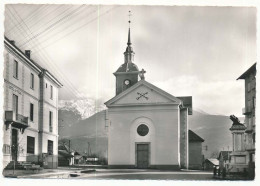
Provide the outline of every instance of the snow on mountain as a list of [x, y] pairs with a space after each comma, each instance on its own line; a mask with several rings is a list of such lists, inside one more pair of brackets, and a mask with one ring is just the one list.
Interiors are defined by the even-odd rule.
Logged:
[[59, 110], [63, 110], [72, 111], [81, 115], [82, 119], [85, 119], [100, 111], [104, 110], [106, 108], [104, 104], [102, 104], [97, 101], [93, 99], [77, 99], [79, 100], [73, 99], [75, 100], [60, 100], [59, 103]]

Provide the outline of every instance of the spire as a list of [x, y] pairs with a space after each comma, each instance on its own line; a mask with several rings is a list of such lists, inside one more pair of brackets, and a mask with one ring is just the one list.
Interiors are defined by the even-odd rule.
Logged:
[[129, 18], [129, 22], [128, 20], [129, 26], [128, 35], [128, 39], [126, 51], [124, 52], [125, 58], [125, 63], [129, 63], [133, 62], [134, 58], [134, 54], [133, 50], [131, 46], [132, 42], [131, 44], [130, 30], [130, 26], [131, 22], [130, 18], [132, 14], [131, 15], [131, 11], [129, 11], [129, 16], [128, 14]]
[[130, 32], [130, 28], [129, 26], [128, 36], [128, 40], [127, 45], [130, 46], [131, 44]]
[[129, 18], [129, 22], [128, 20], [129, 25], [128, 38], [128, 43], [127, 44], [128, 46], [131, 45], [130, 31], [130, 26], [131, 22], [130, 18], [132, 15], [130, 10], [129, 12], [129, 16], [128, 14]]

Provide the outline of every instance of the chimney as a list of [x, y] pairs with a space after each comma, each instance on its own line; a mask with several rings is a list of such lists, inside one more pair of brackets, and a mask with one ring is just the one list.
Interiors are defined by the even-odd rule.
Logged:
[[31, 52], [30, 50], [25, 50], [25, 54], [30, 60], [30, 56]]
[[15, 45], [15, 41], [14, 40], [10, 40], [10, 43], [13, 45]]

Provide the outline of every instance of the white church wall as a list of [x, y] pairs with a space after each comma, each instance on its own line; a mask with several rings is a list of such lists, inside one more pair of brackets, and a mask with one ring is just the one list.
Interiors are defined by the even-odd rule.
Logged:
[[[164, 106], [163, 105], [157, 106], [146, 106], [130, 107], [110, 108], [108, 112], [109, 116], [110, 123], [109, 130], [109, 152], [108, 165], [127, 165], [136, 166], [136, 143], [144, 143], [146, 142], [150, 144], [150, 149], [149, 164], [152, 166], [168, 165], [172, 165], [179, 166], [178, 155], [179, 151], [178, 144], [178, 128], [179, 116], [178, 105], [174, 105]], [[140, 124], [144, 124], [148, 126], [150, 132], [145, 136], [140, 136], [137, 132], [137, 128]]]

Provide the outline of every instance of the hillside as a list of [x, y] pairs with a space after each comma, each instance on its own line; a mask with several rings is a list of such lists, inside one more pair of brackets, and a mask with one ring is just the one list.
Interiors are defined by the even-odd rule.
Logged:
[[[80, 152], [85, 152], [88, 148], [88, 143], [90, 144], [91, 152], [93, 153], [97, 153], [105, 157], [107, 153], [107, 132], [105, 126], [105, 111], [101, 111], [85, 119], [78, 119], [79, 115], [75, 110], [70, 111], [59, 109], [59, 120], [63, 125], [59, 132], [60, 138], [66, 138], [71, 139], [72, 148]], [[220, 151], [224, 149], [227, 150], [228, 146], [230, 150], [232, 146], [232, 141], [231, 134], [229, 130], [232, 123], [228, 116], [214, 115], [207, 114], [206, 112], [200, 111], [193, 111], [193, 115], [189, 117], [189, 128], [195, 132], [205, 140], [203, 144], [204, 154], [206, 158], [212, 157], [212, 153]]]

